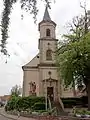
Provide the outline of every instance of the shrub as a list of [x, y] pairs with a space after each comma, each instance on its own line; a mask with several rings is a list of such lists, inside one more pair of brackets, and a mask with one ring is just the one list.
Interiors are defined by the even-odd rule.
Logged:
[[82, 115], [90, 115], [90, 111], [86, 110], [86, 109], [74, 108], [72, 112], [75, 116], [77, 114]]
[[5, 110], [9, 111], [12, 110], [16, 109], [17, 105], [17, 100], [18, 102], [19, 97], [14, 97], [16, 96], [13, 97], [8, 101], [6, 107], [5, 105]]
[[65, 108], [71, 108], [75, 106], [82, 106], [83, 102], [82, 103], [82, 98], [76, 98], [72, 97], [74, 98], [61, 98]]
[[88, 103], [88, 97], [86, 96], [84, 96], [80, 99], [82, 99], [82, 105], [83, 107], [87, 107]]
[[34, 104], [33, 109], [36, 110], [45, 110], [45, 103], [38, 102]]
[[74, 98], [61, 98], [65, 108], [73, 108], [71, 107], [78, 106], [87, 107], [88, 101], [87, 96], [84, 96], [79, 98], [72, 97]]
[[5, 108], [5, 110], [9, 111], [13, 110], [22, 111], [20, 110], [26, 111], [24, 110], [30, 109], [30, 111], [33, 107], [31, 106], [34, 106], [36, 102], [37, 103], [41, 103], [42, 105], [42, 109], [44, 105], [43, 105], [45, 102], [45, 98], [43, 97], [35, 97], [31, 96], [33, 97], [30, 96], [28, 97], [12, 97], [8, 102]]
[[36, 112], [41, 113], [48, 112], [45, 110], [35, 110]]

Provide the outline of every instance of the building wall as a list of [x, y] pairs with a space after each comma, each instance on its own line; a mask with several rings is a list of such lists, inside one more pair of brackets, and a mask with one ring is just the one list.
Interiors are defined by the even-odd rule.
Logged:
[[[41, 67], [43, 68], [36, 69], [32, 69], [26, 70], [24, 71], [23, 82], [23, 96], [29, 96], [29, 92], [30, 86], [29, 84], [31, 81], [36, 83], [36, 95], [39, 96], [45, 96], [45, 91], [46, 91], [44, 83], [43, 85], [43, 80], [48, 79], [50, 77], [48, 73], [50, 70], [51, 72], [51, 78], [55, 79], [55, 81], [56, 79], [58, 83], [56, 86], [56, 82], [52, 82], [52, 86], [51, 84], [52, 87], [54, 87], [54, 92], [56, 95], [55, 91], [56, 93], [56, 89], [58, 89], [57, 92], [57, 94], [60, 94], [60, 86], [59, 82], [61, 81], [58, 81], [57, 70], [57, 68], [53, 67]], [[47, 83], [47, 87], [51, 86], [48, 84], [50, 83]]]
[[[47, 87], [54, 87], [54, 96], [60, 95], [60, 81], [57, 74], [57, 68], [55, 67], [40, 67], [39, 72], [40, 79], [39, 77], [40, 83], [40, 96], [45, 96]], [[53, 80], [54, 79], [57, 81], [52, 81], [51, 85], [50, 86], [50, 81], [49, 83], [48, 81], [46, 86], [45, 80], [50, 78], [50, 76]], [[47, 73], [50, 71], [51, 72], [51, 76]]]
[[[45, 40], [40, 40], [40, 63], [55, 63], [55, 52], [57, 45], [57, 41], [55, 40], [47, 40], [43, 39]], [[47, 61], [46, 58], [46, 51], [49, 49], [53, 50], [52, 51], [52, 60], [50, 61], [51, 60]], [[48, 42], [50, 45], [48, 47]]]
[[23, 83], [24, 81], [23, 88], [23, 95], [25, 96], [29, 96], [30, 85], [28, 84], [31, 82], [35, 82], [36, 84], [36, 92], [38, 97], [39, 93], [39, 83], [38, 85], [39, 81], [39, 78], [38, 69], [30, 69], [25, 71], [24, 70]]
[[42, 72], [42, 80], [47, 79], [50, 77], [48, 73], [50, 70], [51, 74], [51, 78], [58, 80], [57, 72], [57, 68], [53, 67], [42, 67], [40, 68]]
[[[55, 31], [55, 25], [51, 22], [52, 23], [48, 22], [43, 23], [45, 22], [41, 23], [40, 26], [40, 38], [45, 38], [46, 36], [46, 29], [48, 29], [48, 27], [51, 31], [51, 38], [56, 38]], [[48, 38], [48, 37], [47, 36], [47, 38]]]
[[65, 97], [63, 98], [68, 97], [74, 97], [73, 87], [72, 89], [71, 86], [70, 86], [66, 88], [65, 89], [65, 85], [63, 81], [61, 83], [61, 88], [62, 94], [61, 92], [61, 97]]
[[74, 97], [73, 90], [69, 88], [65, 90], [63, 89], [62, 88], [62, 93], [61, 97], [65, 98], [66, 96], [66, 98], [69, 97]]
[[[40, 25], [40, 35], [39, 44], [40, 58], [40, 63], [55, 63], [55, 53], [57, 45], [56, 35], [55, 32], [55, 28], [56, 26], [51, 22], [42, 22]], [[52, 60], [51, 61], [47, 61], [46, 58], [46, 52], [48, 49], [52, 50]], [[49, 29], [50, 29], [50, 36], [46, 36], [46, 30]], [[49, 42], [50, 45], [48, 45]]]
[[[64, 91], [64, 88], [58, 76], [57, 72], [57, 68], [52, 66], [54, 64], [55, 67], [55, 53], [57, 46], [57, 41], [55, 32], [56, 26], [54, 22], [50, 21], [49, 22], [47, 21], [42, 21], [39, 25], [40, 36], [39, 43], [39, 58], [37, 58], [37, 56], [31, 61], [27, 64], [26, 63], [26, 67], [29, 67], [25, 69], [24, 70], [24, 75], [23, 88], [23, 92], [25, 96], [28, 96], [29, 94], [29, 83], [32, 81], [36, 83], [36, 92], [38, 96], [45, 96], [47, 87], [46, 87], [44, 82], [42, 81], [49, 78], [50, 76], [48, 73], [50, 71], [51, 73], [51, 78], [57, 80], [52, 82], [51, 86], [54, 87], [54, 93], [55, 95], [53, 96], [57, 96], [58, 95], [63, 97], [70, 96], [68, 95], [72, 96], [71, 90]], [[52, 60], [46, 60], [46, 52], [48, 49], [52, 50]], [[50, 29], [50, 36], [46, 36], [46, 30], [49, 29]], [[47, 82], [47, 86], [50, 86], [50, 82]], [[37, 68], [30, 68], [33, 67], [32, 66]], [[44, 66], [46, 65], [47, 67]], [[52, 67], [49, 67], [50, 66]]]

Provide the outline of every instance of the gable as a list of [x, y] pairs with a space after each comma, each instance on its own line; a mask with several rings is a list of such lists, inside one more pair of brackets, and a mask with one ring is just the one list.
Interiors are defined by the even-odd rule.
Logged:
[[39, 52], [31, 61], [23, 66], [24, 67], [36, 67], [39, 63]]

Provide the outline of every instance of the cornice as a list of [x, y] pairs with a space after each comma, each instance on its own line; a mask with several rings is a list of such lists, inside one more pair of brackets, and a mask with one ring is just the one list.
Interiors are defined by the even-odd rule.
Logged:
[[48, 21], [42, 20], [38, 25], [38, 29], [40, 32], [40, 25], [44, 23], [48, 23], [46, 22], [52, 23], [56, 28], [56, 23], [53, 21], [52, 20], [50, 21], [46, 20]]
[[57, 67], [55, 63], [41, 63], [37, 65], [39, 66], [37, 67]]
[[34, 70], [39, 68], [40, 67], [57, 67], [55, 63], [41, 63], [36, 66], [22, 66], [22, 68], [24, 71], [27, 70], [33, 69]]
[[38, 69], [38, 66], [22, 66], [22, 69], [25, 70], [36, 69]]
[[44, 37], [46, 38], [40, 38], [39, 41], [41, 40], [44, 41], [58, 41], [58, 39], [52, 38], [48, 38]]
[[57, 81], [56, 82], [59, 80], [51, 78], [48, 78], [41, 81], [46, 82], [44, 81], [49, 82]]

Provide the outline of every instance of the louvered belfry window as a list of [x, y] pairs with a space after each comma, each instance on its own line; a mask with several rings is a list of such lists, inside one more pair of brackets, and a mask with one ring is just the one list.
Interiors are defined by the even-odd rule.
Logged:
[[46, 36], [50, 36], [50, 29], [46, 29]]

